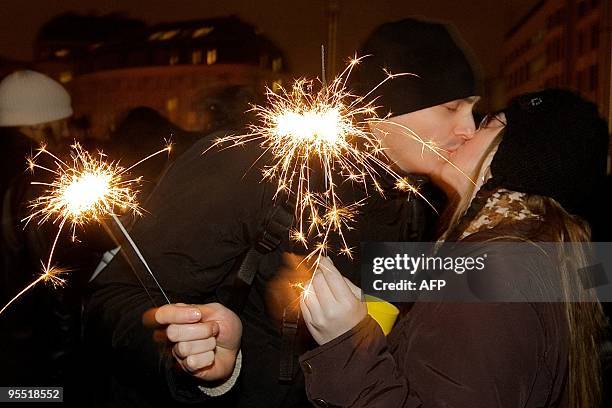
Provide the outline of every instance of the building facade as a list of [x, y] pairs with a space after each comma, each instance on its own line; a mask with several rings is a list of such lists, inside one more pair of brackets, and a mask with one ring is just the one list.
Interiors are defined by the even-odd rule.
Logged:
[[504, 55], [500, 71], [503, 82], [503, 104], [518, 94], [544, 88], [556, 87], [569, 88], [577, 91], [586, 98], [597, 104], [602, 115], [612, 122], [612, 116], [610, 102], [610, 80], [612, 45], [610, 36], [611, 28], [610, 0], [542, 0], [507, 34], [503, 46]]
[[[102, 139], [108, 136], [130, 109], [144, 106], [153, 108], [184, 129], [194, 131], [206, 131], [209, 127], [207, 120], [207, 102], [228, 87], [242, 87], [255, 94], [262, 95], [266, 87], [279, 87], [286, 69], [282, 52], [269, 40], [252, 26], [235, 17], [231, 17], [158, 24], [149, 26], [115, 16], [98, 17], [102, 23], [88, 16], [58, 16], [59, 22], [53, 20], [42, 28], [36, 44], [37, 68], [62, 82], [71, 92], [76, 117], [86, 118], [91, 136]], [[83, 36], [76, 35], [86, 22], [96, 27], [93, 32]]]

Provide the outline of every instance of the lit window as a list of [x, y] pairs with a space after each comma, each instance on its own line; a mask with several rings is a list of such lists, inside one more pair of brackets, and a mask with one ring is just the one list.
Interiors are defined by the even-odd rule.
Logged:
[[278, 79], [274, 81], [273, 80], [272, 87], [272, 91], [275, 92], [279, 91], [281, 89], [282, 85], [282, 79]]
[[71, 71], [63, 71], [65, 72], [61, 72], [59, 76], [59, 80], [61, 83], [65, 83], [69, 82], [73, 79], [73, 75]]
[[170, 31], [162, 32], [159, 38], [160, 41], [163, 41], [171, 39], [177, 35], [180, 31], [181, 30], [172, 30]]
[[[543, 39], [544, 40], [546, 34], [546, 30], [542, 29], [537, 31], [535, 35], [531, 37], [530, 41], [532, 46], [533, 45], [540, 43]], [[530, 45], [531, 44], [527, 43], [522, 45], [525, 47], [523, 51], [526, 51]]]
[[157, 32], [150, 35], [149, 38], [150, 41], [154, 41], [159, 39], [163, 33], [164, 32]]
[[217, 60], [217, 49], [207, 50], [207, 64], [210, 65], [214, 64]]
[[173, 54], [170, 56], [169, 63], [170, 65], [174, 65], [178, 63], [179, 62], [179, 58], [178, 54]]
[[166, 102], [166, 110], [170, 113], [176, 111], [178, 106], [178, 100], [175, 96], [175, 98], [168, 99]]
[[214, 30], [214, 27], [203, 27], [195, 30], [192, 35], [192, 38], [197, 38], [205, 36]]
[[535, 77], [536, 77], [538, 73], [542, 71], [546, 68], [547, 61], [546, 54], [542, 54], [532, 60], [529, 64], [529, 72], [530, 76]]
[[273, 72], [279, 72], [282, 68], [282, 58], [278, 57], [280, 58], [275, 58], [272, 62], [272, 68]]
[[202, 61], [202, 51], [200, 50], [194, 50], [192, 53], [192, 64], [200, 64]]
[[67, 49], [65, 49], [55, 50], [54, 54], [56, 57], [61, 58], [68, 56], [70, 53], [71, 52]]

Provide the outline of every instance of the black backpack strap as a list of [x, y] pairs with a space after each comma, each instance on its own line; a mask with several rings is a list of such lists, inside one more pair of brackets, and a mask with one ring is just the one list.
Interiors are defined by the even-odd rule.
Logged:
[[237, 314], [241, 313], [245, 305], [261, 259], [264, 255], [251, 247], [246, 253], [244, 253], [238, 263], [238, 270], [235, 276], [229, 292], [226, 297], [225, 301], [222, 301], [225, 305]]
[[298, 335], [298, 327], [300, 316], [300, 311], [299, 306], [294, 306], [290, 305], [285, 307], [283, 313], [283, 317], [281, 331], [280, 368], [279, 375], [279, 381], [284, 382], [290, 382], [293, 380], [296, 370], [299, 366], [297, 357], [294, 352]]
[[281, 243], [286, 238], [293, 223], [293, 211], [282, 204], [278, 203], [271, 207], [263, 221], [257, 238], [251, 248], [245, 252], [241, 259], [237, 264], [238, 268], [233, 284], [230, 296], [225, 305], [239, 315], [244, 307], [257, 273], [261, 259], [266, 255], [277, 249]]
[[[275, 204], [269, 211], [263, 222], [259, 235], [255, 243], [243, 256], [239, 264], [231, 292], [230, 297], [227, 302], [228, 307], [238, 314], [242, 312], [247, 300], [262, 258], [277, 249], [288, 234], [294, 219], [293, 205], [289, 204]], [[280, 357], [279, 380], [283, 382], [292, 382], [298, 365], [294, 351], [298, 334], [299, 315], [299, 307], [291, 305], [284, 308], [281, 332], [281, 344]]]

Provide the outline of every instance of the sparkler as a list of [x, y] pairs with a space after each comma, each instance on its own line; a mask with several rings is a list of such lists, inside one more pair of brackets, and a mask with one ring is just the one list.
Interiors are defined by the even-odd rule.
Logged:
[[[290, 233], [291, 239], [301, 243], [306, 249], [314, 241], [312, 249], [304, 260], [314, 260], [315, 270], [321, 256], [325, 256], [328, 250], [335, 249], [348, 257], [352, 257], [352, 249], [348, 245], [343, 231], [349, 230], [363, 201], [344, 203], [338, 191], [338, 185], [348, 182], [362, 184], [367, 193], [369, 184], [378, 193], [384, 196], [384, 191], [378, 180], [381, 175], [391, 176], [397, 189], [411, 192], [427, 201], [409, 181], [393, 170], [386, 157], [380, 140], [370, 130], [369, 124], [386, 121], [387, 117], [377, 117], [375, 101], [365, 102], [385, 82], [401, 76], [414, 76], [410, 73], [392, 73], [385, 71], [387, 77], [365, 95], [361, 96], [352, 94], [347, 88], [347, 80], [353, 69], [362, 59], [354, 57], [341, 74], [328, 84], [324, 81], [315, 88], [315, 82], [304, 79], [296, 80], [290, 89], [280, 88], [277, 93], [267, 89], [267, 106], [256, 106], [252, 108], [259, 120], [259, 124], [251, 124], [247, 134], [226, 136], [217, 139], [207, 151], [216, 146], [234, 147], [257, 141], [263, 149], [262, 157], [269, 152], [274, 160], [263, 169], [263, 179], [278, 180], [274, 200], [282, 193], [292, 198], [295, 203], [295, 227]], [[414, 131], [390, 121], [386, 122], [398, 126], [406, 135], [422, 143], [423, 149], [429, 149], [445, 160], [440, 149], [432, 143], [423, 141]], [[313, 177], [313, 163], [318, 163], [323, 174], [323, 188], [315, 184]], [[330, 248], [330, 236], [334, 232], [340, 239], [340, 248]]]
[[[85, 150], [76, 142], [72, 146], [70, 165], [42, 146], [33, 157], [27, 159], [30, 171], [38, 169], [51, 173], [55, 178], [50, 182], [32, 182], [31, 184], [45, 186], [47, 191], [30, 203], [31, 214], [23, 220], [26, 226], [35, 219], [39, 226], [49, 221], [58, 225], [58, 230], [53, 241], [47, 261], [42, 263], [42, 274], [12, 299], [0, 311], [0, 315], [21, 296], [40, 282], [50, 282], [55, 286], [61, 286], [66, 282], [59, 276], [67, 271], [51, 264], [60, 236], [68, 225], [71, 230], [72, 241], [76, 240], [76, 228], [92, 222], [101, 222], [110, 216], [117, 225], [153, 279], [168, 303], [170, 302], [139, 250], [117, 217], [118, 213], [130, 212], [137, 216], [142, 213], [136, 198], [138, 192], [134, 189], [141, 182], [142, 177], [128, 178], [130, 170], [147, 160], [165, 152], [170, 152], [171, 147], [170, 143], [164, 148], [140, 160], [127, 168], [120, 166], [118, 162], [108, 161], [105, 154], [99, 151], [96, 157]], [[37, 159], [43, 154], [54, 160], [55, 168], [46, 167], [37, 163]]]
[[0, 311], [0, 315], [13, 303], [20, 297], [39, 283], [42, 282], [49, 282], [55, 287], [60, 287], [65, 284], [65, 280], [59, 276], [65, 273], [70, 271], [69, 270], [56, 267], [50, 267], [52, 268], [45, 269], [43, 273], [41, 273], [39, 277], [27, 286], [9, 301]]

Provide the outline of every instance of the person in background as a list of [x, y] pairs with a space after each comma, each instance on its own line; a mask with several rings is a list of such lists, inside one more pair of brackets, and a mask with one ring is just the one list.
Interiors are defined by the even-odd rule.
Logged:
[[[31, 156], [42, 144], [59, 156], [67, 153], [72, 140], [69, 130], [69, 121], [73, 113], [70, 96], [63, 86], [51, 78], [39, 72], [26, 70], [15, 72], [5, 77], [0, 83], [0, 153], [2, 157], [0, 164], [2, 220], [0, 242], [2, 261], [0, 272], [2, 276], [0, 303], [4, 304], [41, 273], [41, 259], [47, 257], [52, 235], [49, 229], [32, 225], [25, 229], [22, 220], [28, 213], [27, 203], [41, 192], [39, 186], [30, 186], [32, 180], [44, 181], [48, 175], [40, 172], [33, 176], [27, 169], [26, 157]], [[54, 290], [41, 286], [36, 288], [3, 314], [0, 320], [3, 334], [0, 338], [3, 368], [0, 378], [1, 384], [24, 385], [60, 385], [72, 380], [70, 371], [75, 367], [80, 338], [80, 296], [74, 284], [70, 283], [67, 287]], [[85, 254], [80, 260], [87, 263]]]

